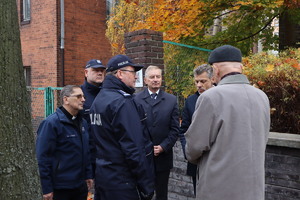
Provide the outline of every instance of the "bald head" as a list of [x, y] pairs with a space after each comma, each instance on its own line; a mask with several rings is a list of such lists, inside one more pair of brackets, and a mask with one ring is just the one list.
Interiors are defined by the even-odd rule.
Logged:
[[217, 62], [219, 63], [214, 63], [212, 66], [214, 70], [214, 78], [217, 84], [219, 82], [224, 75], [234, 72], [242, 73], [242, 67], [243, 67], [242, 63], [238, 62]]

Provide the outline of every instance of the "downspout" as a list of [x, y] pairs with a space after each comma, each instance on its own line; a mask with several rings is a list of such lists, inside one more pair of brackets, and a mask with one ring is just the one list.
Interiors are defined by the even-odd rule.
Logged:
[[64, 69], [64, 41], [65, 37], [64, 30], [65, 32], [64, 23], [64, 0], [60, 0], [60, 7], [61, 15], [60, 13], [61, 19], [61, 46], [60, 44], [61, 60], [62, 70], [61, 74], [62, 78], [61, 77], [62, 82], [62, 86], [66, 85], [65, 84], [65, 83], [64, 74], [65, 76]]

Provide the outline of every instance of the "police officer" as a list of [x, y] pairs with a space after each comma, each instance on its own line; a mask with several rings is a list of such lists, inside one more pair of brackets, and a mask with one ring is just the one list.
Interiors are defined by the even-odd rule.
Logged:
[[89, 124], [90, 120], [89, 113], [90, 107], [92, 104], [98, 93], [100, 92], [101, 86], [104, 80], [106, 72], [106, 68], [102, 63], [100, 60], [94, 59], [90, 59], [87, 63], [84, 70], [85, 74], [85, 80], [83, 85], [81, 85], [81, 88], [86, 98], [86, 101], [85, 101], [83, 106], [84, 110], [84, 117], [87, 121]]
[[94, 135], [97, 151], [95, 185], [96, 189], [96, 195], [95, 199], [108, 200], [116, 199], [129, 200], [151, 199], [154, 191], [154, 175], [153, 152], [153, 145], [143, 123], [145, 123], [145, 114], [141, 113], [141, 107], [135, 103], [133, 96], [135, 84], [137, 77], [135, 72], [143, 68], [143, 66], [137, 65], [132, 62], [129, 57], [122, 55], [118, 55], [111, 58], [107, 65], [107, 74], [100, 92], [95, 99], [90, 110], [91, 124], [91, 128]]
[[[84, 70], [85, 74], [85, 80], [83, 85], [81, 85], [81, 88], [86, 98], [84, 103], [83, 106], [83, 116], [88, 123], [89, 127], [89, 132], [91, 135], [90, 126], [90, 118], [89, 114], [90, 108], [94, 100], [99, 92], [100, 92], [101, 86], [104, 80], [106, 72], [106, 68], [99, 59], [92, 59], [87, 62], [87, 63]], [[96, 150], [93, 137], [94, 136], [90, 135], [89, 140], [91, 156], [91, 161], [93, 169], [93, 174], [95, 170], [95, 158]]]

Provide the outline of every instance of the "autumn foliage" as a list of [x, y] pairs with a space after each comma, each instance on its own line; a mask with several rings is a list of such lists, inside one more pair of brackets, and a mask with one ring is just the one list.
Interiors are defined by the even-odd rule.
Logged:
[[124, 38], [124, 34], [134, 30], [133, 27], [136, 26], [139, 21], [148, 18], [151, 13], [153, 5], [155, 0], [120, 0], [114, 9], [112, 14], [107, 21], [107, 26], [106, 35], [111, 44], [112, 53], [113, 55], [120, 54], [125, 54]]
[[[125, 53], [124, 40], [124, 33], [141, 29], [149, 29], [164, 32], [164, 40], [210, 49], [225, 44], [231, 44], [241, 49], [244, 56], [251, 55], [254, 44], [262, 44], [264, 52], [244, 58], [245, 71], [253, 84], [265, 91], [270, 99], [272, 110], [272, 124], [271, 131], [300, 133], [299, 85], [300, 49], [288, 50], [277, 55], [269, 54], [266, 50], [278, 50], [278, 35], [274, 34], [274, 27], [270, 24], [287, 12], [295, 22], [300, 22], [300, 0], [294, 0], [223, 0], [120, 0], [107, 24], [108, 28], [106, 34], [111, 43], [114, 54]], [[177, 95], [181, 109], [185, 98], [196, 91], [193, 84], [192, 71], [194, 67], [207, 62], [208, 53], [167, 44], [164, 44], [165, 80], [167, 91]]]
[[[270, 99], [271, 123], [271, 131], [278, 132], [300, 134], [300, 48], [298, 49], [289, 49], [278, 54], [263, 52], [246, 57], [243, 58], [244, 71], [253, 86], [257, 87], [264, 91]], [[186, 48], [167, 45], [165, 45], [165, 49], [167, 56], [165, 56], [165, 70], [166, 90], [171, 93], [177, 96], [179, 104], [180, 110], [182, 110], [184, 104], [184, 100], [190, 95], [195, 93], [196, 89], [193, 82], [193, 76], [192, 72], [194, 68], [207, 61], [208, 53]]]
[[291, 133], [300, 134], [300, 49], [290, 49], [280, 53], [279, 56], [264, 52], [247, 57], [243, 59], [244, 69], [244, 73], [248, 76], [251, 81], [251, 83], [263, 90], [269, 96], [271, 107], [271, 131]]
[[106, 34], [111, 42], [114, 53], [124, 53], [124, 33], [141, 29], [149, 29], [163, 32], [165, 40], [182, 43], [209, 49], [212, 49], [223, 44], [231, 44], [240, 48], [244, 55], [251, 53], [249, 50], [260, 40], [264, 49], [277, 49], [278, 45], [278, 35], [274, 35], [274, 26], [271, 26], [273, 20], [278, 18], [285, 13], [289, 13], [294, 21], [300, 21], [300, 11], [299, 13], [300, 4], [298, 0], [242, 0], [179, 0], [120, 0], [108, 22], [108, 28]]

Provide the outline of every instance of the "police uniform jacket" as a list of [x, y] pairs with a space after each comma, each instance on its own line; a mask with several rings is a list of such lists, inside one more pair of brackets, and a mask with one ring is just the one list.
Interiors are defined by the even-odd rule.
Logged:
[[148, 135], [144, 131], [143, 123], [146, 117], [138, 112], [139, 109], [132, 96], [134, 89], [127, 86], [113, 75], [107, 75], [102, 88], [91, 107], [90, 113], [91, 117], [91, 126], [95, 139], [97, 149], [96, 170], [96, 187], [109, 190], [132, 189], [137, 188], [145, 194], [151, 194], [154, 190], [154, 175], [153, 152], [153, 147]]
[[97, 95], [100, 91], [102, 86], [98, 87], [89, 83], [85, 80], [84, 84], [80, 86], [85, 96], [85, 101], [84, 103], [82, 112], [84, 117], [88, 124], [88, 131], [90, 135], [89, 139], [89, 143], [91, 156], [91, 160], [93, 171], [93, 175], [95, 171], [96, 150], [95, 144], [94, 140], [94, 137], [90, 128], [90, 118], [89, 114], [90, 112], [90, 108], [93, 102]]
[[87, 124], [80, 114], [76, 115], [79, 119], [80, 123], [79, 127], [75, 126], [73, 122], [66, 116], [59, 107], [56, 112], [46, 118], [40, 125], [37, 132], [36, 151], [40, 175], [43, 194], [53, 192], [53, 189], [74, 189], [86, 184], [85, 180], [93, 178], [92, 175], [92, 170], [90, 162], [89, 146], [89, 135], [87, 131]]
[[214, 200], [218, 199], [227, 200], [260, 200], [264, 199], [265, 189], [265, 152], [270, 126], [270, 108], [268, 98], [264, 92], [250, 85], [247, 77], [241, 74], [225, 76], [217, 86], [208, 90], [199, 96], [196, 105], [191, 125], [185, 134], [186, 142], [186, 155], [189, 161], [198, 164], [197, 199]]
[[85, 96], [85, 101], [83, 107], [84, 117], [88, 123], [88, 124], [90, 123], [90, 119], [89, 114], [90, 108], [93, 102], [97, 95], [100, 91], [101, 87], [98, 87], [89, 83], [85, 80], [84, 84], [80, 86]]
[[155, 100], [151, 99], [148, 89], [146, 89], [136, 95], [135, 100], [142, 105], [145, 110], [147, 114], [147, 124], [149, 128], [150, 134], [154, 145], [159, 145], [163, 148], [164, 152], [159, 155], [154, 157], [155, 169], [157, 172], [171, 169], [173, 166], [173, 147], [176, 142], [178, 138], [179, 130], [179, 117], [177, 101], [176, 97], [173, 95], [160, 90]]

